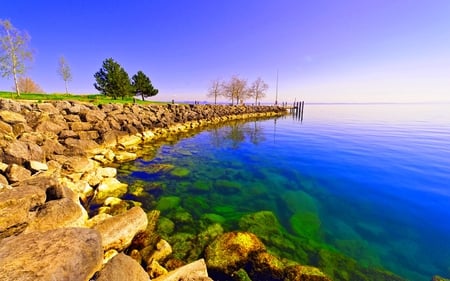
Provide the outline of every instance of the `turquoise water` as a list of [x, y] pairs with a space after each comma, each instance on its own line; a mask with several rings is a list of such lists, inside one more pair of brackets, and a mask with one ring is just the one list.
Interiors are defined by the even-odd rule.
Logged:
[[[294, 246], [280, 246], [277, 253], [303, 262], [308, 254], [308, 249], [299, 249], [299, 243], [309, 243], [309, 247], [334, 249], [358, 261], [362, 266], [382, 267], [409, 280], [428, 280], [435, 274], [450, 277], [450, 139], [450, 105], [378, 104], [350, 105], [340, 104], [306, 104], [303, 122], [291, 116], [267, 120], [233, 124], [203, 131], [191, 137], [148, 148], [148, 156], [123, 165], [119, 170], [119, 178], [134, 187], [138, 182], [147, 192], [147, 196], [129, 198], [143, 202], [145, 208], [160, 208], [163, 216], [194, 228], [208, 215], [210, 221], [219, 222], [226, 231], [243, 228], [242, 217], [263, 210], [271, 211], [281, 224], [282, 236]], [[179, 232], [193, 232], [186, 226], [175, 229]], [[275, 248], [281, 243], [273, 242]]]

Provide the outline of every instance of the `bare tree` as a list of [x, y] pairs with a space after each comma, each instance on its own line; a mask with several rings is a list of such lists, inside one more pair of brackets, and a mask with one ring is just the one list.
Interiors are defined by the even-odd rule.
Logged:
[[68, 94], [68, 81], [69, 83], [72, 79], [72, 76], [70, 67], [66, 60], [64, 56], [61, 56], [58, 61], [58, 70], [57, 68], [58, 73], [65, 83], [66, 94]]
[[266, 96], [266, 92], [268, 88], [269, 87], [267, 83], [265, 83], [259, 76], [252, 84], [249, 90], [249, 97], [251, 97], [255, 98], [255, 105], [257, 105], [259, 100], [265, 97]]
[[211, 85], [208, 91], [207, 97], [213, 97], [214, 99], [214, 104], [217, 104], [217, 98], [222, 95], [222, 84], [218, 79], [211, 81]]
[[0, 55], [0, 71], [3, 77], [13, 77], [15, 84], [15, 89], [17, 96], [20, 96], [20, 90], [18, 76], [25, 73], [25, 60], [32, 60], [32, 53], [27, 47], [30, 37], [28, 34], [17, 29], [11, 24], [9, 20], [0, 20], [0, 41], [2, 53]]
[[30, 78], [28, 77], [19, 77], [18, 80], [18, 85], [22, 92], [25, 93], [44, 93], [44, 92], [41, 87]]
[[234, 76], [233, 76], [229, 82], [225, 82], [222, 84], [223, 90], [223, 95], [231, 100], [232, 105], [234, 104], [234, 100], [236, 100], [236, 104], [241, 103], [243, 103], [247, 96], [248, 91], [247, 86], [247, 80], [239, 78], [240, 77]]

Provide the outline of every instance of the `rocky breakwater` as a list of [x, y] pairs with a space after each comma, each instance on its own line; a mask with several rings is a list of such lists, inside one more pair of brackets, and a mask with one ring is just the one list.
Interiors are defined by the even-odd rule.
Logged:
[[[45, 103], [21, 103], [10, 100], [0, 100], [0, 269], [0, 280], [150, 280], [209, 280], [204, 259], [199, 260], [187, 265], [177, 259], [171, 259], [172, 247], [155, 232], [159, 211], [146, 212], [138, 206], [129, 206], [118, 198], [127, 191], [127, 186], [116, 179], [116, 170], [107, 164], [135, 159], [139, 153], [138, 145], [163, 137], [213, 123], [218, 123], [229, 120], [280, 115], [287, 113], [282, 107], [254, 106], [166, 105], [132, 105], [110, 104], [98, 106], [67, 101], [60, 101]], [[95, 217], [89, 217], [86, 207], [91, 201], [103, 206]]]

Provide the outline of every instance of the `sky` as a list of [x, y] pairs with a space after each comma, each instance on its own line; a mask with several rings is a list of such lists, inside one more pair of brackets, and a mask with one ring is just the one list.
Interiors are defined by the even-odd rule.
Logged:
[[[260, 77], [269, 85], [265, 102], [275, 102], [278, 71], [278, 102], [300, 100], [308, 102], [450, 102], [450, 0], [189, 0], [121, 0], [97, 1], [77, 0], [55, 1], [1, 0], [0, 19], [9, 19], [16, 28], [27, 31], [31, 38], [29, 46], [34, 52], [34, 59], [26, 74], [49, 93], [65, 92], [64, 81], [57, 74], [58, 58], [63, 55], [71, 68], [73, 79], [69, 84], [69, 91], [76, 94], [96, 93], [94, 76], [106, 58], [114, 58], [131, 76], [141, 69], [159, 91], [156, 100], [212, 100], [205, 97], [213, 80], [229, 80], [234, 74], [250, 83]], [[13, 80], [0, 77], [0, 90], [12, 90]]]

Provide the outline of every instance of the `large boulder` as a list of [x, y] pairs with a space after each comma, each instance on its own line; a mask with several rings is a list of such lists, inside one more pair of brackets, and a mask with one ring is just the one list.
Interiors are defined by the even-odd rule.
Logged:
[[100, 203], [104, 202], [106, 198], [111, 197], [120, 197], [126, 193], [128, 189], [128, 185], [124, 183], [122, 183], [118, 180], [115, 178], [103, 178], [97, 188], [97, 194], [94, 200], [96, 203]]
[[253, 234], [248, 232], [228, 232], [219, 236], [209, 245], [207, 247], [205, 251], [205, 255], [207, 267], [211, 270], [229, 275], [246, 265], [249, 260], [249, 256], [261, 251], [265, 251], [265, 247], [261, 241]]
[[98, 232], [94, 230], [85, 228], [63, 228], [44, 232], [34, 232], [4, 239], [0, 241], [0, 280], [8, 281], [19, 280], [25, 281], [50, 280], [87, 281], [101, 268], [103, 256], [101, 244], [101, 238]]
[[148, 222], [147, 216], [141, 207], [133, 207], [125, 213], [103, 220], [93, 227], [96, 230], [100, 232], [102, 239], [102, 245], [104, 250], [115, 249], [119, 251], [123, 250], [129, 246], [136, 235], [137, 234], [146, 230]]
[[330, 281], [332, 280], [328, 277], [316, 267], [299, 265], [296, 265], [286, 268], [285, 273], [286, 274], [285, 281]]
[[0, 239], [23, 232], [28, 225], [36, 210], [46, 202], [46, 191], [37, 186], [28, 185], [24, 185], [8, 189], [0, 189]]
[[36, 231], [42, 231], [66, 227], [79, 227], [84, 226], [88, 218], [87, 212], [86, 212], [81, 205], [75, 202], [69, 198], [64, 198], [56, 200], [52, 200], [44, 204], [38, 211], [35, 218], [31, 221], [29, 225], [25, 231], [25, 233]]
[[112, 258], [100, 272], [98, 276], [97, 281], [148, 281], [150, 280], [149, 276], [141, 266], [135, 260], [128, 256], [122, 253], [120, 253]]

